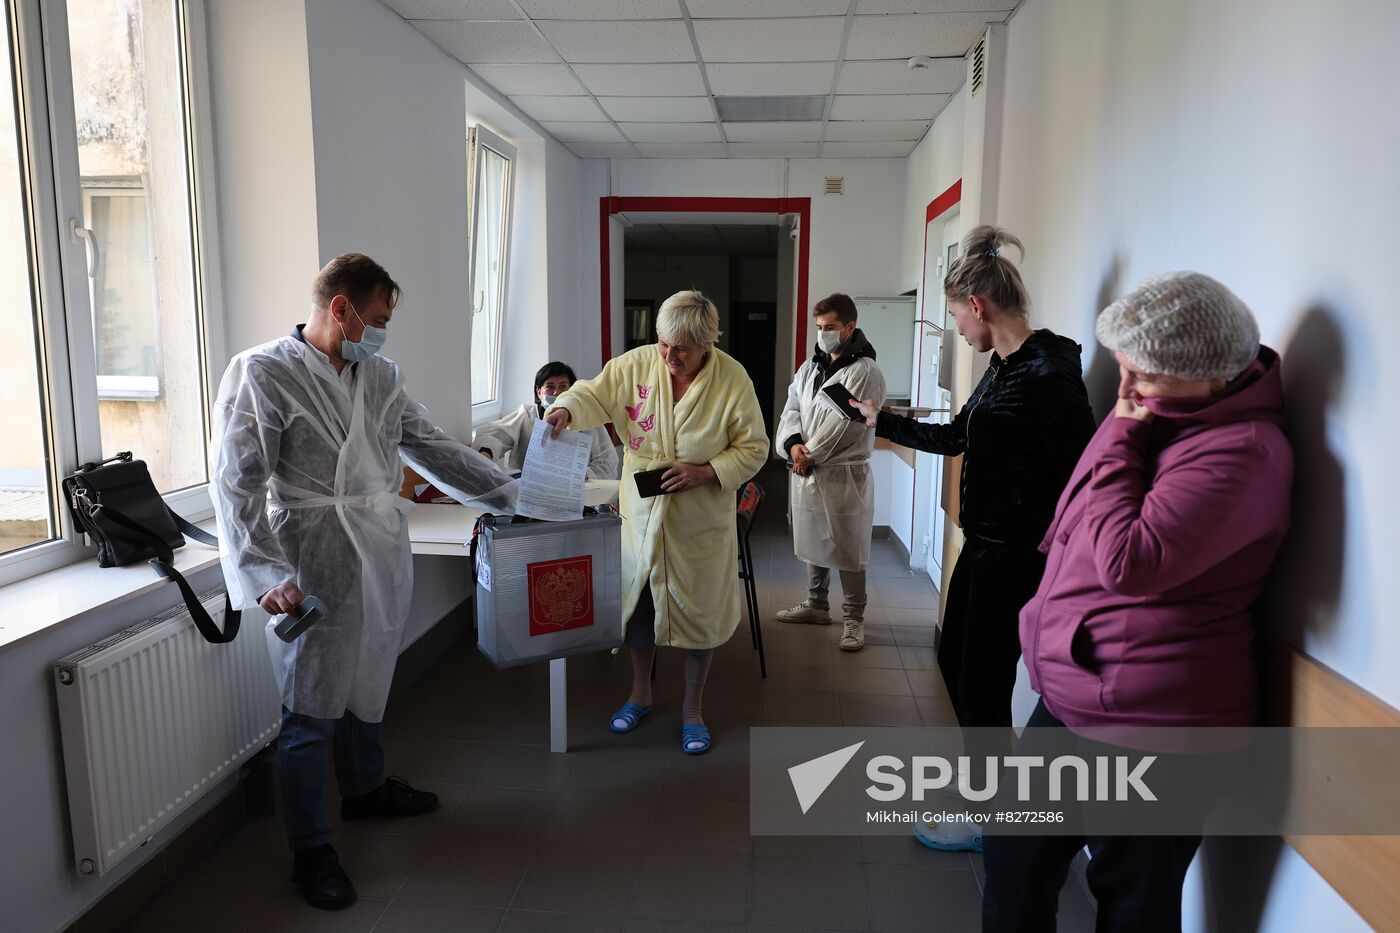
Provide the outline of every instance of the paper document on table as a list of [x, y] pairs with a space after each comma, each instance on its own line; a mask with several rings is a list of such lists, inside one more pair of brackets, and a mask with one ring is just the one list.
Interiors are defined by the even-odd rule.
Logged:
[[539, 419], [534, 425], [520, 480], [517, 515], [548, 521], [567, 521], [581, 518], [584, 509], [585, 481], [593, 441], [589, 434], [565, 430], [557, 438], [549, 437], [553, 426]]

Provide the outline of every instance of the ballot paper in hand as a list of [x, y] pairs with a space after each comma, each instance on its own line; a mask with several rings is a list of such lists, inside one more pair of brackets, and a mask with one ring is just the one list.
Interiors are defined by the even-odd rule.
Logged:
[[565, 430], [556, 438], [551, 436], [553, 425], [538, 419], [534, 425], [520, 480], [517, 515], [548, 521], [567, 521], [581, 518], [585, 502], [585, 479], [591, 453], [592, 437], [585, 433]]

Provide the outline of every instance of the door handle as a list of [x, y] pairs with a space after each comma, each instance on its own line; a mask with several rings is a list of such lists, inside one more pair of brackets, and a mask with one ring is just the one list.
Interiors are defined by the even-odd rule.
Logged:
[[80, 225], [76, 219], [70, 219], [69, 227], [70, 235], [83, 241], [85, 245], [85, 252], [88, 277], [94, 280], [99, 267], [100, 255], [94, 232], [89, 228]]

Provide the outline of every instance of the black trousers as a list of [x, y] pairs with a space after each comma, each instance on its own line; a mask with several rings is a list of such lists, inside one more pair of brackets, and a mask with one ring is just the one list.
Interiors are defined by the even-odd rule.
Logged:
[[[1088, 884], [1098, 904], [1096, 933], [1180, 933], [1182, 884], [1188, 868], [1201, 842], [1201, 836], [1027, 836], [989, 835], [983, 836], [985, 874], [982, 933], [1055, 933], [1059, 895], [1075, 854], [1087, 844], [1091, 858], [1086, 872]], [[1064, 727], [1040, 702], [1026, 725], [1030, 727]], [[1024, 738], [1016, 753], [1034, 754]], [[1210, 809], [1210, 801], [1202, 801], [1201, 822]]]
[[961, 727], [999, 727], [1005, 731], [1000, 740], [980, 732], [976, 741], [969, 740], [965, 752], [973, 759], [974, 786], [982, 786], [984, 756], [1009, 754], [1013, 738], [1011, 704], [1021, 650], [1018, 631], [1020, 609], [1034, 597], [1045, 567], [1045, 558], [1031, 542], [1004, 544], [968, 538], [951, 574], [937, 658], [957, 719]]

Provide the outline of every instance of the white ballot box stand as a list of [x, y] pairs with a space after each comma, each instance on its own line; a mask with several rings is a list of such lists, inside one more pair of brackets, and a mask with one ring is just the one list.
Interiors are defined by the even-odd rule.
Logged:
[[[411, 544], [414, 554], [469, 557], [472, 531], [483, 510], [470, 505], [423, 504], [416, 507], [408, 515]], [[550, 658], [550, 751], [561, 753], [567, 751], [567, 686], [566, 655]], [[589, 481], [585, 490], [589, 506], [597, 506], [616, 500], [619, 485], [617, 481]], [[599, 619], [611, 619], [616, 639], [613, 646], [621, 643], [620, 560], [613, 558], [618, 569], [617, 604], [611, 615], [600, 615], [596, 605], [598, 591], [595, 587], [594, 627], [599, 625]], [[560, 523], [535, 523], [519, 526], [525, 528], [562, 529], [577, 522]], [[613, 529], [610, 533], [620, 553], [620, 520], [612, 515]], [[481, 627], [481, 589], [478, 585], [476, 597], [479, 632]], [[598, 521], [598, 518], [585, 518], [578, 522]], [[498, 521], [509, 522], [508, 516]]]

